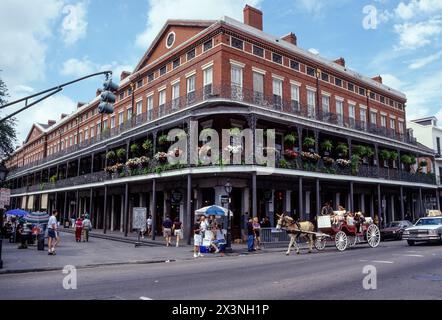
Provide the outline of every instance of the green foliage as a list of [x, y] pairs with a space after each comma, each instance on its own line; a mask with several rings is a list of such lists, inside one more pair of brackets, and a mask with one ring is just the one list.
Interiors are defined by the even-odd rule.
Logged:
[[361, 157], [357, 154], [353, 154], [351, 158], [351, 166], [352, 174], [355, 175], [358, 173], [359, 167], [361, 161]]
[[331, 152], [333, 148], [333, 144], [331, 140], [327, 139], [328, 140], [324, 140], [321, 145], [321, 149], [324, 151]]
[[379, 153], [380, 158], [384, 160], [388, 160], [392, 158], [392, 152], [388, 151], [389, 150], [382, 149]]
[[419, 162], [419, 166], [422, 167], [426, 167], [428, 164], [429, 163], [425, 160], [423, 160]]
[[121, 161], [124, 161], [126, 156], [126, 150], [123, 148], [121, 148], [117, 150], [116, 153], [117, 158]]
[[147, 139], [143, 142], [142, 147], [146, 152], [150, 152], [152, 150], [153, 146], [152, 141], [149, 139]]
[[308, 137], [305, 137], [303, 142], [303, 146], [307, 148], [311, 148], [315, 146], [315, 139], [311, 137], [307, 136]]
[[[16, 128], [15, 130], [16, 122], [16, 118], [12, 118], [0, 123], [0, 159], [5, 158], [13, 152], [15, 148], [14, 144], [16, 143]], [[7, 102], [6, 98], [8, 97], [8, 92], [6, 84], [5, 84], [0, 77], [0, 105], [6, 104]]]
[[394, 161], [395, 161], [397, 160], [399, 156], [398, 152], [394, 151], [391, 151], [390, 154], [390, 159]]
[[159, 145], [165, 145], [168, 141], [167, 135], [163, 134], [164, 135], [159, 136], [158, 141]]
[[280, 161], [279, 159], [279, 167], [282, 168], [289, 168], [289, 164], [288, 163], [285, 159], [281, 159]]
[[51, 184], [52, 183], [56, 183], [57, 179], [57, 175], [52, 175], [54, 176], [51, 176], [49, 180]]
[[139, 156], [140, 148], [138, 144], [135, 143], [130, 146], [130, 148], [131, 154], [136, 157]]
[[116, 159], [116, 155], [114, 151], [110, 150], [112, 151], [108, 151], [106, 154], [106, 159], [112, 161], [114, 161]]
[[353, 148], [353, 153], [361, 157], [362, 158], [366, 157], [370, 157], [374, 155], [374, 153], [373, 149], [367, 146], [359, 145], [355, 145]]
[[415, 156], [407, 154], [403, 154], [401, 157], [401, 162], [406, 165], [412, 165], [416, 163], [416, 159]]
[[297, 136], [293, 133], [291, 133], [286, 135], [285, 134], [284, 141], [288, 146], [293, 146], [295, 144]]
[[348, 146], [344, 143], [339, 143], [336, 147], [336, 151], [339, 153], [345, 155], [343, 156], [347, 156], [349, 151], [349, 150]]

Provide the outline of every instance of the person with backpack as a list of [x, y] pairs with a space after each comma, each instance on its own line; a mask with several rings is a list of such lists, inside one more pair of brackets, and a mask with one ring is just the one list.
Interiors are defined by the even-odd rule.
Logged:
[[162, 225], [163, 227], [163, 235], [165, 239], [166, 243], [167, 248], [168, 247], [171, 245], [172, 229], [173, 223], [169, 216], [167, 216]]

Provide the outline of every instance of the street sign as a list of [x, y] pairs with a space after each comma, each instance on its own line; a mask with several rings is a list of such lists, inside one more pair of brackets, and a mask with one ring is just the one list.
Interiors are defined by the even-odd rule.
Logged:
[[228, 195], [221, 195], [220, 198], [221, 200], [221, 204], [225, 204], [229, 203], [229, 199]]
[[147, 208], [145, 207], [135, 207], [134, 206], [133, 211], [132, 228], [137, 230], [141, 230], [146, 228], [147, 214]]
[[0, 190], [0, 208], [5, 208], [5, 207], [10, 205], [10, 189], [2, 188]]

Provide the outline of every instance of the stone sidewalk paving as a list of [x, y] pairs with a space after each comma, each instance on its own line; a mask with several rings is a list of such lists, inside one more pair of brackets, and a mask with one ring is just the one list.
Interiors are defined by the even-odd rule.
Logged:
[[[87, 268], [107, 265], [130, 264], [142, 264], [167, 262], [171, 262], [179, 260], [189, 260], [193, 259], [193, 246], [181, 246], [177, 248], [174, 245], [170, 247], [166, 247], [163, 241], [155, 241], [155, 245], [147, 243], [141, 246], [135, 247], [134, 243], [129, 243], [116, 240], [112, 241], [105, 239], [95, 237], [91, 237], [88, 242], [76, 242], [73, 234], [66, 232], [61, 232], [61, 242], [57, 249], [57, 255], [51, 256], [47, 254], [47, 247], [42, 251], [38, 251], [36, 245], [32, 246], [28, 246], [28, 249], [18, 249], [18, 243], [11, 243], [7, 240], [3, 238], [3, 250], [2, 254], [3, 264], [3, 269], [0, 269], [0, 274], [10, 273], [31, 272], [57, 270], [61, 270], [67, 265], [72, 265], [78, 268]], [[232, 255], [247, 254], [246, 245], [233, 245], [233, 252], [225, 255]], [[206, 254], [203, 259], [222, 257], [220, 254]]]

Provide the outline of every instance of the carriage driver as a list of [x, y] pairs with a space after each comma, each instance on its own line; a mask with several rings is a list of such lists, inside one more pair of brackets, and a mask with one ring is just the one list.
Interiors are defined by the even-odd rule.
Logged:
[[330, 202], [326, 202], [324, 206], [323, 206], [321, 210], [321, 214], [322, 216], [329, 215], [333, 215], [333, 209], [330, 204]]

